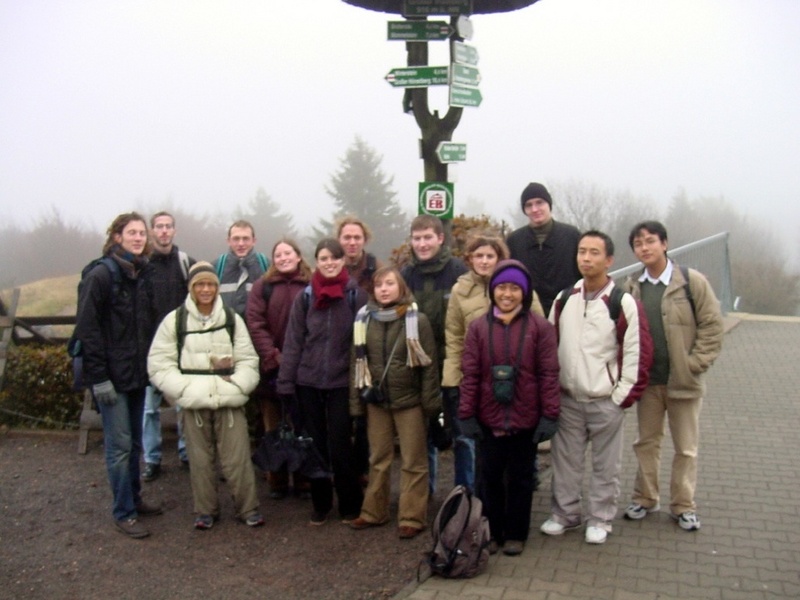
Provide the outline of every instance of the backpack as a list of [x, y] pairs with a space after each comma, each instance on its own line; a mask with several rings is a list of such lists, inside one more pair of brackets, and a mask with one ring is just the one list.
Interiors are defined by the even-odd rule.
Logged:
[[488, 547], [490, 540], [490, 532], [488, 520], [482, 513], [482, 502], [462, 485], [458, 485], [447, 496], [436, 515], [432, 527], [433, 547], [421, 564], [427, 564], [433, 573], [447, 578], [468, 578], [478, 575], [485, 569], [489, 559]]
[[[112, 305], [114, 300], [119, 293], [122, 281], [122, 276], [119, 264], [109, 256], [105, 256], [93, 260], [84, 267], [81, 272], [81, 277], [77, 288], [78, 294], [78, 300], [80, 303], [81, 292], [85, 278], [97, 265], [103, 264], [109, 269], [112, 280], [111, 292], [110, 296]], [[83, 349], [81, 340], [77, 338], [74, 330], [67, 344], [67, 352], [72, 359], [73, 377], [73, 384], [72, 389], [75, 391], [82, 391], [85, 387], [83, 380]], [[80, 314], [80, 306], [76, 312]]]
[[219, 371], [188, 369], [181, 368], [181, 357], [186, 335], [193, 334], [207, 333], [223, 329], [227, 330], [232, 346], [234, 342], [235, 327], [236, 323], [233, 309], [226, 306], [224, 308], [226, 318], [224, 325], [207, 329], [195, 331], [187, 331], [188, 313], [186, 306], [182, 304], [175, 310], [176, 328], [176, 337], [178, 353], [177, 360], [178, 367], [182, 374], [219, 375], [232, 374], [233, 371], [223, 373]]
[[[219, 280], [222, 281], [224, 269], [227, 259], [228, 253], [222, 253], [217, 261], [216, 273]], [[263, 272], [266, 272], [270, 265], [269, 261], [264, 254], [260, 252], [255, 253], [258, 262]]]

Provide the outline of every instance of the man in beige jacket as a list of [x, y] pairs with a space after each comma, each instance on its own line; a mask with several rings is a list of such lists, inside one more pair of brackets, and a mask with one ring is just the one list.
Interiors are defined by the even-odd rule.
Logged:
[[657, 221], [645, 221], [634, 226], [629, 237], [629, 243], [636, 256], [644, 265], [644, 270], [628, 279], [624, 287], [643, 303], [649, 323], [654, 346], [654, 357], [649, 384], [637, 406], [639, 435], [634, 445], [639, 465], [631, 503], [625, 511], [625, 518], [639, 520], [660, 509], [658, 479], [665, 414], [668, 420], [675, 451], [672, 466], [670, 489], [670, 513], [682, 529], [690, 532], [701, 528], [694, 498], [696, 486], [699, 438], [699, 417], [705, 388], [704, 374], [720, 353], [724, 330], [719, 302], [706, 278], [697, 271], [679, 266], [667, 257], [668, 239], [665, 227]]

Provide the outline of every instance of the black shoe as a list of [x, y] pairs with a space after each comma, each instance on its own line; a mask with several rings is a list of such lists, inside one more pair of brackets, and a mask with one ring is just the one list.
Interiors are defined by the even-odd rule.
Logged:
[[142, 480], [145, 482], [150, 482], [156, 479], [160, 475], [161, 469], [160, 464], [150, 463], [146, 463], [145, 467], [142, 473]]
[[141, 539], [149, 536], [150, 535], [149, 531], [140, 524], [137, 519], [133, 518], [116, 521], [115, 524], [118, 530], [132, 538], [137, 539]]

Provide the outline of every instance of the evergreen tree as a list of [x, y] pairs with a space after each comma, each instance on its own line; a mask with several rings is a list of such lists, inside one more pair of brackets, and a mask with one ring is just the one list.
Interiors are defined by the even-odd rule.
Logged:
[[259, 188], [254, 196], [244, 209], [239, 208], [236, 212], [235, 219], [243, 219], [249, 221], [254, 227], [256, 239], [256, 249], [271, 258], [270, 254], [273, 246], [278, 239], [285, 237], [297, 239], [298, 234], [291, 215], [281, 210], [281, 206], [269, 196], [263, 188]]
[[357, 136], [340, 161], [340, 169], [331, 176], [331, 184], [326, 187], [326, 192], [333, 200], [336, 208], [331, 220], [321, 219], [318, 227], [314, 227], [314, 236], [324, 237], [334, 233], [335, 220], [346, 215], [356, 215], [368, 225], [372, 232], [372, 238], [367, 249], [381, 259], [389, 257], [393, 248], [401, 243], [408, 233], [409, 221], [396, 198], [397, 192], [392, 189], [393, 177], [388, 177], [381, 169], [382, 157], [362, 139]]

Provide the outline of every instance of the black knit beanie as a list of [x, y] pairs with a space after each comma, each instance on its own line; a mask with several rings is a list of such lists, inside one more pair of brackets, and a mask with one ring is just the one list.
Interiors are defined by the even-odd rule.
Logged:
[[523, 213], [526, 201], [532, 198], [540, 198], [546, 201], [552, 210], [552, 199], [546, 187], [539, 183], [532, 182], [528, 184], [522, 192], [521, 197], [521, 204]]

